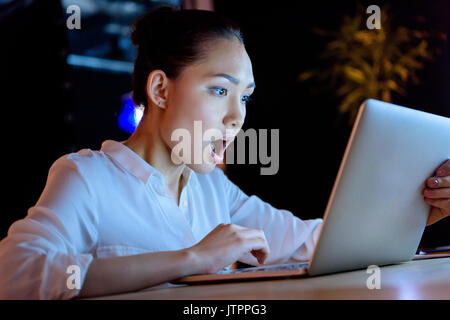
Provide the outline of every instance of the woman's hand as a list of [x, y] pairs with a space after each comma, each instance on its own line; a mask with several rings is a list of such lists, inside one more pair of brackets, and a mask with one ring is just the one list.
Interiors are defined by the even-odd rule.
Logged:
[[438, 167], [436, 171], [436, 175], [431, 177], [426, 180], [426, 187], [423, 192], [425, 201], [432, 206], [429, 214], [427, 222], [427, 226], [428, 226], [450, 215], [450, 159], [449, 159]]
[[261, 230], [247, 228], [233, 224], [224, 224], [220, 224], [198, 243], [192, 247], [187, 249], [195, 258], [197, 262], [197, 273], [214, 273], [237, 261], [243, 256], [249, 253], [256, 257], [259, 263], [263, 264], [269, 253], [269, 248], [263, 231]]

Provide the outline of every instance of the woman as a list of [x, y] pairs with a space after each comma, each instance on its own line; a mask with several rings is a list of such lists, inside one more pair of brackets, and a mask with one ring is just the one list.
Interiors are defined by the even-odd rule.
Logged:
[[[50, 168], [47, 184], [39, 200], [24, 219], [17, 221], [10, 227], [8, 235], [0, 244], [0, 298], [63, 298], [84, 297], [132, 291], [160, 284], [188, 274], [216, 272], [238, 260], [252, 265], [309, 259], [320, 230], [322, 219], [301, 220], [288, 211], [276, 209], [255, 196], [247, 196], [214, 165], [219, 163], [226, 148], [243, 125], [247, 102], [255, 88], [251, 62], [246, 52], [239, 28], [232, 22], [210, 11], [178, 10], [164, 7], [146, 14], [135, 21], [132, 39], [138, 50], [133, 77], [133, 98], [136, 104], [145, 106], [144, 115], [136, 131], [125, 142], [105, 141], [100, 151], [84, 150], [61, 157]], [[445, 200], [431, 200], [436, 207], [430, 216], [430, 223], [448, 215], [449, 181], [450, 168], [447, 162], [437, 184], [426, 190], [427, 197]], [[179, 142], [171, 136], [180, 128], [192, 134], [192, 141], [185, 145], [202, 153], [202, 161], [193, 161], [194, 155], [187, 152], [174, 152]], [[213, 129], [223, 135], [206, 138], [195, 135], [195, 121], [200, 121], [202, 132]], [[73, 270], [80, 270], [81, 279], [74, 289], [67, 281]]]

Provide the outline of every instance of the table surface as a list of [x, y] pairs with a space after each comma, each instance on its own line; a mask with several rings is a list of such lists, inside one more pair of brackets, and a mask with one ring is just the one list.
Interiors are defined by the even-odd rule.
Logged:
[[160, 300], [196, 300], [201, 299], [207, 300], [211, 299], [220, 300], [273, 300], [281, 299], [285, 300], [302, 299], [450, 299], [450, 257], [410, 261], [399, 264], [380, 267], [381, 275], [381, 289], [368, 289], [367, 281], [371, 274], [366, 269], [320, 276], [284, 279], [213, 284], [193, 285], [181, 285], [174, 287], [154, 287], [135, 292], [92, 298], [90, 299], [126, 299], [141, 300], [145, 299]]

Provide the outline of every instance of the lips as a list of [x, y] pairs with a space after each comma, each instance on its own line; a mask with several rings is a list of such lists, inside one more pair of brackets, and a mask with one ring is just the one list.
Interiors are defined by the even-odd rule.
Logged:
[[227, 137], [223, 139], [224, 143], [224, 149], [226, 149], [232, 142], [235, 138], [235, 135], [230, 135], [232, 136], [227, 136]]
[[219, 159], [223, 159], [224, 153], [226, 149], [231, 143], [234, 140], [235, 136], [233, 135], [229, 135], [224, 138], [215, 140], [211, 142], [211, 144], [214, 148], [212, 150], [213, 154], [213, 158], [215, 155]]

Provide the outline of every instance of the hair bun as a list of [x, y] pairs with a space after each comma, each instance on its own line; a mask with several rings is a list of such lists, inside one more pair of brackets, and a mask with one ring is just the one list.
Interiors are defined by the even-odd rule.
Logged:
[[163, 27], [164, 24], [168, 23], [174, 12], [179, 11], [179, 9], [172, 6], [164, 5], [152, 10], [141, 16], [132, 23], [132, 27], [131, 40], [134, 46], [141, 46], [142, 44], [150, 42], [157, 37], [158, 33], [157, 29]]

